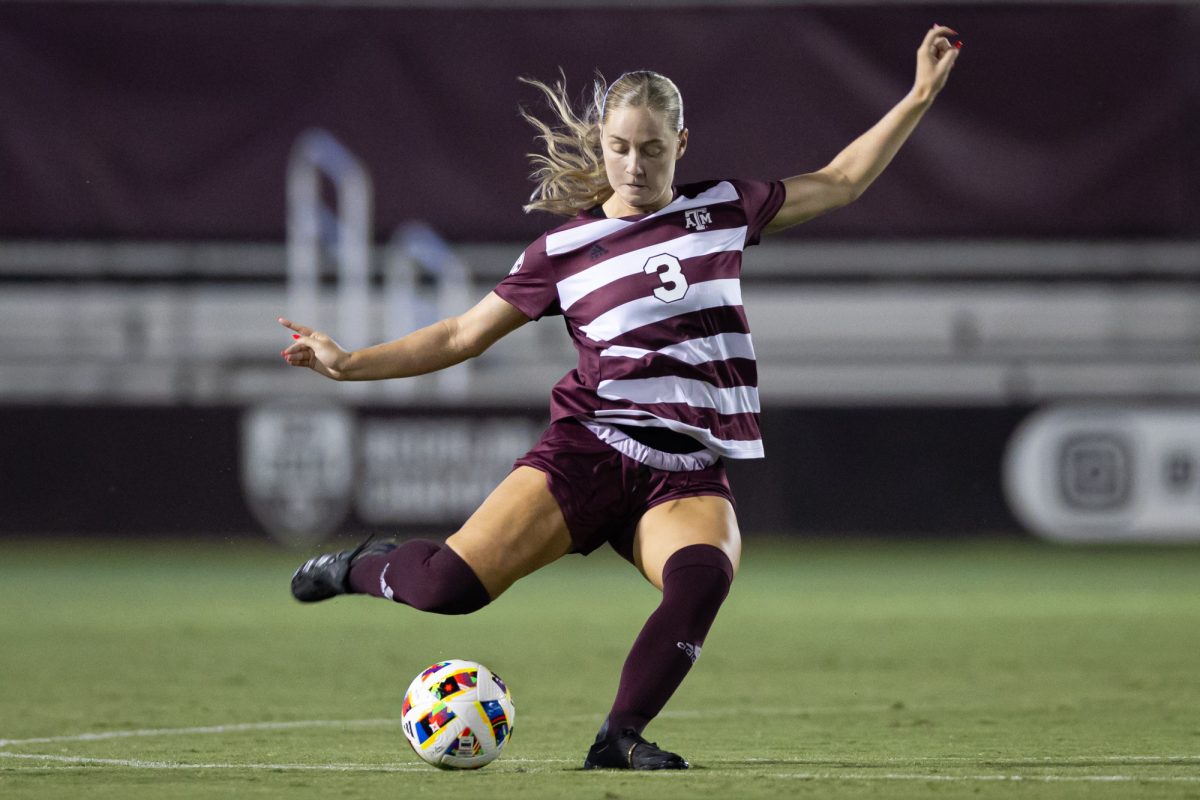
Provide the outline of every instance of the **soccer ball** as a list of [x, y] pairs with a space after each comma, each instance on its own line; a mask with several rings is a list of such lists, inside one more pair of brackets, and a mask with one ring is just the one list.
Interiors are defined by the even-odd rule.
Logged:
[[435, 663], [423, 671], [413, 680], [405, 694], [401, 711], [404, 734], [417, 755], [426, 762], [443, 769], [473, 769], [481, 767], [496, 759], [511, 736], [516, 710], [506, 684], [486, 666], [470, 661], [454, 659]]

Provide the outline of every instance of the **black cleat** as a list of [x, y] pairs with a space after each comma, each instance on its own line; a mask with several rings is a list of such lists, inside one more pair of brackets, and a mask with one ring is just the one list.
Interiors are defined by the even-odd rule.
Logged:
[[654, 743], [648, 742], [632, 729], [624, 729], [617, 737], [603, 739], [592, 745], [584, 762], [584, 769], [623, 769], [644, 770], [689, 769], [689, 763], [681, 756], [661, 749]]
[[395, 549], [397, 545], [392, 541], [368, 539], [354, 549], [320, 555], [308, 560], [296, 570], [291, 579], [291, 592], [296, 599], [302, 602], [316, 602], [350, 592], [349, 575], [351, 565], [363, 556], [383, 554]]

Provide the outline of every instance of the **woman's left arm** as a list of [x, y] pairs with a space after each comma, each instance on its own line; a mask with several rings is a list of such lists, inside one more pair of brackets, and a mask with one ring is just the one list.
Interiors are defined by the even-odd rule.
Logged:
[[815, 172], [784, 179], [786, 198], [779, 211], [763, 232], [770, 233], [810, 219], [848, 204], [858, 198], [886, 167], [912, 132], [946, 82], [960, 51], [946, 36], [958, 34], [947, 26], [935, 26], [925, 36], [917, 53], [916, 77], [911, 91], [878, 122], [844, 149], [825, 167]]

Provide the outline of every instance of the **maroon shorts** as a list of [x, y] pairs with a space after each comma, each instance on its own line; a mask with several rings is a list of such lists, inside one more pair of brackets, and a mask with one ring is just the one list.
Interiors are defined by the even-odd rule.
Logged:
[[703, 470], [674, 472], [647, 467], [615, 450], [574, 419], [566, 418], [552, 423], [533, 448], [513, 465], [533, 467], [546, 474], [548, 487], [563, 513], [576, 552], [586, 555], [607, 542], [622, 556], [632, 563], [634, 535], [641, 516], [652, 507], [670, 500], [696, 496], [718, 496], [734, 502], [723, 463], [719, 461]]

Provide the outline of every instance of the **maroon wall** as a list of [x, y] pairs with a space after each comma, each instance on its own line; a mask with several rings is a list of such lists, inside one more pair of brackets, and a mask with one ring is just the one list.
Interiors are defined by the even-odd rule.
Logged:
[[521, 213], [530, 134], [515, 107], [535, 97], [515, 76], [553, 77], [559, 65], [578, 89], [596, 67], [611, 77], [626, 69], [652, 67], [674, 76], [684, 92], [692, 140], [679, 177], [778, 177], [819, 167], [907, 91], [917, 41], [934, 21], [957, 25], [967, 45], [951, 84], [889, 174], [856, 206], [803, 228], [804, 234], [839, 237], [926, 235], [1035, 236], [1200, 236], [1200, 8], [1194, 5], [785, 7], [628, 10], [440, 10], [41, 2], [0, 4], [0, 237], [281, 239], [284, 225], [284, 169], [290, 143], [309, 125], [328, 128], [367, 162], [377, 183], [377, 227], [382, 237], [404, 218], [423, 217], [459, 240], [531, 239], [550, 221]]

